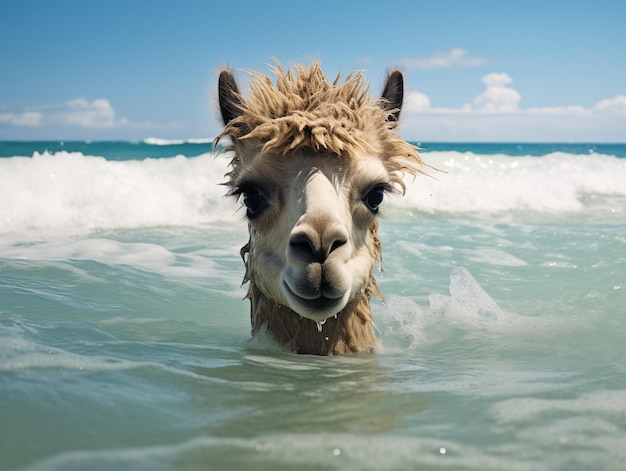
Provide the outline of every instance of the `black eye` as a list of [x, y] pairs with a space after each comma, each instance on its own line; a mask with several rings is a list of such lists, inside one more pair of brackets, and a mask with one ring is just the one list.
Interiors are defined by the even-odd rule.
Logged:
[[385, 190], [385, 188], [379, 186], [371, 189], [366, 195], [363, 201], [368, 208], [372, 213], [378, 213], [380, 205], [383, 201]]
[[260, 215], [267, 205], [267, 201], [265, 199], [258, 190], [251, 189], [249, 190], [245, 190], [241, 192], [243, 202], [247, 209], [247, 214], [248, 218], [252, 219]]

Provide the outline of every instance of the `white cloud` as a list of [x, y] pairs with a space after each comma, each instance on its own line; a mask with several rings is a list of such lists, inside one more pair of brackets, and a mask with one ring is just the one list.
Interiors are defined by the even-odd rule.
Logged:
[[484, 76], [482, 80], [486, 88], [470, 103], [457, 108], [446, 108], [433, 106], [428, 96], [421, 92], [413, 91], [408, 94], [402, 122], [403, 135], [409, 140], [436, 141], [466, 140], [471, 141], [563, 141], [623, 142], [625, 137], [626, 121], [626, 94], [598, 101], [592, 108], [576, 105], [549, 107], [524, 108], [520, 106], [521, 94], [510, 85], [514, 80], [506, 73], [493, 73]]
[[504, 73], [490, 73], [482, 78], [482, 82], [488, 87], [503, 87], [513, 82], [513, 80], [508, 74]]
[[525, 108], [519, 111], [525, 114], [532, 114], [536, 115], [540, 114], [547, 115], [557, 115], [562, 114], [573, 115], [577, 114], [580, 115], [586, 113], [590, 114], [593, 110], [577, 105], [571, 105], [569, 106], [541, 107], [529, 108]]
[[479, 110], [494, 112], [513, 112], [518, 110], [518, 104], [521, 99], [521, 95], [514, 89], [506, 86], [514, 81], [505, 73], [492, 73], [483, 77], [482, 81], [486, 86], [486, 90], [474, 99], [474, 103]]
[[594, 105], [594, 109], [600, 111], [619, 112], [623, 113], [626, 112], [626, 95], [618, 95], [612, 98], [601, 100]]
[[38, 112], [33, 112], [25, 111], [27, 112], [15, 113], [0, 113], [0, 123], [8, 124], [13, 126], [28, 127], [37, 127], [41, 125], [43, 114]]
[[471, 56], [466, 50], [459, 48], [454, 48], [449, 51], [443, 51], [435, 52], [431, 57], [417, 58], [405, 58], [400, 60], [399, 63], [407, 68], [426, 69], [453, 68], [466, 67], [475, 67], [484, 65], [487, 62], [485, 58]]
[[405, 101], [405, 110], [410, 110], [408, 111], [415, 112], [426, 111], [430, 109], [431, 105], [430, 100], [428, 96], [424, 94], [419, 92], [412, 91], [407, 94]]
[[15, 112], [0, 113], [0, 123], [6, 124], [17, 127], [74, 127], [92, 129], [113, 128], [128, 124], [128, 120], [124, 118], [118, 119], [111, 103], [106, 99], [96, 99], [92, 101], [80, 97], [61, 104], [45, 105]]
[[90, 102], [84, 98], [77, 98], [67, 102], [51, 115], [50, 119], [59, 125], [66, 126], [74, 126], [86, 128], [108, 128], [117, 126], [126, 122], [126, 119], [117, 120], [115, 116], [115, 112], [110, 102], [105, 99], [97, 99]]

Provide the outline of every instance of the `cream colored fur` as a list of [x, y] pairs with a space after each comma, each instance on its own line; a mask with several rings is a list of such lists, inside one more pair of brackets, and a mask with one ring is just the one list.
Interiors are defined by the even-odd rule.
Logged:
[[390, 76], [384, 99], [370, 99], [365, 79], [358, 73], [348, 76], [343, 83], [328, 81], [319, 64], [313, 64], [308, 68], [298, 65], [294, 71], [275, 68], [276, 81], [254, 72], [248, 96], [242, 97], [229, 70], [221, 73], [220, 80], [220, 104], [226, 128], [216, 141], [228, 136], [233, 143], [224, 150], [232, 153], [231, 171], [228, 175], [232, 195], [241, 195], [248, 208], [250, 240], [242, 250], [246, 271], [244, 282], [248, 282], [253, 335], [263, 330], [296, 352], [319, 354], [371, 351], [375, 345], [369, 301], [371, 296], [380, 297], [372, 271], [382, 252], [377, 234], [377, 197], [382, 191], [405, 190], [401, 175], [422, 173], [423, 164], [415, 148], [400, 138], [395, 130], [402, 100], [401, 75]]

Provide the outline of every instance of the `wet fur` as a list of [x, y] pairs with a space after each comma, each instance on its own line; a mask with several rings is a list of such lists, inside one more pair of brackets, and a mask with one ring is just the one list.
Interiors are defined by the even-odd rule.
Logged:
[[[404, 191], [403, 174], [423, 174], [423, 163], [415, 147], [400, 138], [396, 131], [403, 97], [402, 75], [396, 71], [389, 75], [382, 99], [370, 99], [367, 83], [361, 73], [351, 74], [340, 84], [340, 76], [331, 83], [323, 73], [319, 62], [306, 67], [297, 64], [294, 70], [284, 70], [278, 65], [274, 68], [275, 82], [266, 76], [253, 72], [249, 94], [245, 97], [241, 94], [231, 71], [227, 70], [220, 73], [219, 86], [220, 107], [225, 128], [215, 143], [228, 136], [232, 143], [222, 151], [232, 153], [231, 170], [226, 184], [234, 190], [241, 175], [254, 174], [264, 168], [287, 169], [311, 155], [324, 159], [347, 159], [354, 169], [366, 166], [365, 160], [374, 158], [384, 166], [389, 183]], [[250, 301], [252, 334], [266, 333], [279, 343], [299, 353], [324, 355], [368, 351], [373, 351], [376, 343], [370, 301], [371, 296], [381, 299], [372, 270], [381, 256], [381, 245], [377, 233], [378, 223], [375, 215], [352, 212], [354, 220], [348, 226], [354, 231], [351, 242], [364, 258], [358, 269], [362, 272], [367, 271], [363, 284], [354, 296], [336, 316], [328, 317], [319, 330], [317, 322], [302, 316], [268, 294], [267, 279], [275, 280], [275, 273], [268, 279], [268, 267], [259, 262], [256, 243], [262, 235], [265, 241], [284, 240], [290, 230], [272, 219], [261, 223], [250, 221], [250, 241], [240, 250], [246, 269], [243, 283], [250, 282], [247, 297]], [[282, 189], [290, 184], [288, 175], [276, 175], [271, 172], [275, 184]], [[277, 213], [272, 218], [281, 218], [283, 213]], [[282, 163], [272, 167], [271, 161]], [[329, 214], [336, 210], [328, 207]]]

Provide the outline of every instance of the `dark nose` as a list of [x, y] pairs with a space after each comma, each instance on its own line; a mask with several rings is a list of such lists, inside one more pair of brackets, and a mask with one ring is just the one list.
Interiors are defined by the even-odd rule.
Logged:
[[295, 231], [292, 233], [289, 239], [289, 246], [290, 254], [299, 258], [311, 259], [316, 262], [323, 263], [333, 252], [346, 244], [349, 241], [344, 231], [337, 229], [324, 230], [321, 234], [310, 227]]

